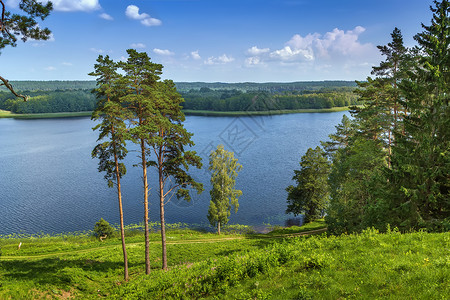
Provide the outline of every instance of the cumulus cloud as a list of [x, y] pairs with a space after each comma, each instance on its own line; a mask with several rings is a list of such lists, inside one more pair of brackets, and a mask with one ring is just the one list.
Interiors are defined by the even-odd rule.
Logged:
[[208, 59], [203, 62], [208, 65], [222, 64], [226, 64], [234, 61], [234, 59], [232, 56], [228, 56], [225, 54], [222, 55], [218, 57], [210, 56]]
[[277, 50], [270, 53], [270, 57], [276, 59], [278, 59], [285, 62], [294, 61], [310, 61], [314, 60], [314, 55], [312, 50], [310, 49], [293, 49], [289, 46], [285, 46], [283, 49]]
[[364, 44], [359, 41], [359, 37], [365, 30], [365, 28], [358, 26], [351, 30], [346, 31], [336, 28], [322, 35], [318, 33], [311, 33], [304, 36], [297, 34], [293, 36], [290, 40], [286, 42], [283, 48], [272, 51], [268, 48], [259, 48], [255, 46], [247, 50], [249, 57], [245, 60], [246, 65], [257, 65], [266, 62], [298, 63], [313, 62], [324, 64], [332, 60], [334, 64], [345, 61], [351, 60], [355, 61], [374, 56], [378, 52], [372, 44]]
[[106, 13], [103, 13], [99, 15], [100, 18], [110, 21], [114, 20], [113, 17]]
[[130, 44], [130, 46], [131, 48], [140, 49], [146, 48], [146, 45], [142, 43], [134, 43]]
[[138, 20], [145, 26], [159, 26], [162, 24], [161, 20], [152, 17], [146, 13], [139, 13], [139, 7], [138, 7], [134, 5], [128, 5], [126, 9], [125, 14], [128, 18], [136, 20]]
[[87, 12], [97, 10], [101, 8], [101, 7], [98, 0], [52, 0], [53, 6], [55, 11], [63, 11], [67, 12], [76, 11], [82, 11]]
[[261, 55], [262, 54], [267, 53], [271, 50], [269, 48], [265, 48], [261, 49], [256, 46], [253, 46], [253, 47], [247, 50], [247, 53], [253, 56]]
[[155, 48], [154, 47], [153, 52], [156, 54], [164, 56], [169, 56], [174, 55], [174, 53], [166, 49], [161, 49]]
[[200, 60], [201, 58], [200, 54], [199, 56], [199, 51], [197, 50], [198, 51], [194, 51], [190, 53], [191, 58], [195, 60]]

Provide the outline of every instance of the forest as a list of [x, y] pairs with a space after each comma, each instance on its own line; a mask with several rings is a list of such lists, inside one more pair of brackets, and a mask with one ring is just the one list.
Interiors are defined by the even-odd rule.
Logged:
[[[355, 82], [324, 81], [326, 82], [267, 83], [230, 84], [222, 83], [175, 83], [185, 101], [182, 105], [184, 109], [195, 110], [224, 111], [261, 111], [307, 109], [316, 109], [338, 107], [342, 107], [359, 104], [358, 96], [353, 93]], [[0, 92], [0, 108], [18, 114], [93, 111], [97, 100], [91, 92], [95, 86], [95, 81], [12, 81], [12, 85], [20, 92], [30, 97], [26, 102], [17, 98], [4, 88]]]
[[324, 216], [330, 233], [337, 234], [362, 231], [367, 228], [374, 227], [381, 231], [388, 231], [391, 226], [405, 232], [413, 230], [450, 231], [450, 111], [449, 107], [450, 91], [450, 67], [449, 2], [436, 2], [431, 26], [422, 25], [424, 30], [413, 37], [418, 45], [410, 49], [404, 45], [401, 31], [396, 27], [391, 34], [391, 42], [378, 48], [385, 59], [372, 69], [372, 76], [363, 82], [357, 82], [358, 87], [356, 91], [364, 105], [350, 108], [351, 118], [344, 116], [335, 133], [330, 135], [328, 140], [321, 143], [322, 147], [310, 148], [301, 159], [300, 170], [295, 170], [293, 179], [297, 185], [288, 186], [288, 212], [305, 215], [306, 220], [310, 221]]

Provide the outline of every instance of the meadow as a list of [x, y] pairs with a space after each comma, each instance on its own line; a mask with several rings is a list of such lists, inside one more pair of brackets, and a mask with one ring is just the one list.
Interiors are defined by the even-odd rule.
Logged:
[[147, 276], [144, 271], [144, 250], [143, 235], [139, 226], [127, 227], [127, 245], [131, 280], [123, 282], [120, 238], [113, 237], [102, 242], [92, 236], [92, 232], [72, 234], [26, 236], [22, 235], [2, 236], [0, 240], [0, 299], [92, 299], [96, 298], [119, 299], [358, 299], [386, 298], [391, 299], [446, 299], [450, 291], [450, 233], [432, 233], [422, 232], [400, 233], [394, 229], [382, 235], [373, 229], [366, 230], [361, 234], [326, 236], [323, 220], [300, 227], [278, 228], [267, 234], [255, 234], [246, 226], [229, 227], [226, 233], [219, 236], [211, 232], [173, 226], [168, 231], [168, 249], [169, 271], [160, 271], [160, 237], [155, 226], [151, 236], [151, 255], [152, 273]]

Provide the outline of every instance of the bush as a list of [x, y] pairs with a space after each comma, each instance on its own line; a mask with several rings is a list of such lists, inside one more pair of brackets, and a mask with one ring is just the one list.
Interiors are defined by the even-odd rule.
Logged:
[[94, 235], [97, 237], [105, 236], [105, 234], [108, 238], [114, 235], [115, 230], [107, 221], [102, 218], [97, 222], [95, 223], [94, 230]]

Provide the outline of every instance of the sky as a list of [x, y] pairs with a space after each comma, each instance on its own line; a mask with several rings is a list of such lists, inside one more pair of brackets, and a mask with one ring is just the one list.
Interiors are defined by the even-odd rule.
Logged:
[[[390, 35], [396, 26], [402, 31], [406, 46], [415, 46], [413, 35], [422, 31], [421, 23], [430, 24], [432, 14], [429, 8], [432, 0], [223, 0], [53, 0], [54, 10], [48, 18], [38, 24], [42, 27], [47, 27], [53, 32], [50, 41], [19, 41], [17, 47], [4, 48], [0, 54], [0, 75], [11, 80], [95, 80], [87, 74], [92, 71], [98, 55], [108, 55], [115, 61], [126, 60], [126, 49], [132, 48], [149, 54], [153, 62], [163, 64], [163, 78], [187, 82], [282, 82], [336, 80], [362, 80], [370, 75], [371, 67], [378, 64], [382, 59], [376, 46], [390, 43]], [[6, 0], [7, 10], [18, 12], [18, 0]]]

